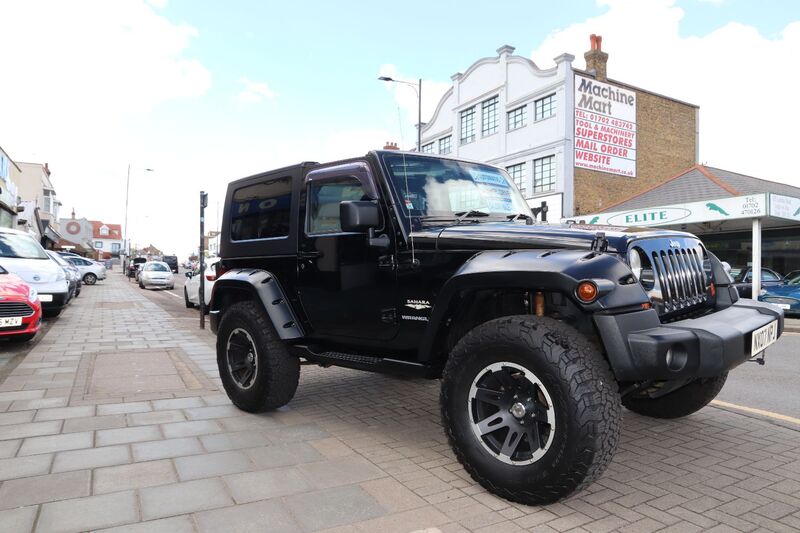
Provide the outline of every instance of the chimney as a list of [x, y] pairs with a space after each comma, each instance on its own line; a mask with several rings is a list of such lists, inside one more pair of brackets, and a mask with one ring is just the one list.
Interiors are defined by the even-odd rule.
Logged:
[[74, 221], [75, 217], [76, 217], [74, 208], [73, 208], [71, 213], [71, 217]]
[[399, 150], [399, 148], [396, 142], [387, 141], [384, 147], [382, 148], [385, 150]]
[[44, 166], [44, 170], [47, 176], [49, 177], [51, 174], [48, 163], [45, 163]]
[[586, 71], [594, 76], [598, 81], [606, 81], [606, 71], [608, 54], [602, 51], [602, 36], [591, 34], [590, 39], [591, 49], [584, 54], [586, 65]]

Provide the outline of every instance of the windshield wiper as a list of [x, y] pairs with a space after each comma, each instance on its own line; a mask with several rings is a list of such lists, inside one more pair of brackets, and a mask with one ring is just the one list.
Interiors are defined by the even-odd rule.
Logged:
[[522, 213], [518, 213], [516, 214], [508, 215], [507, 218], [509, 221], [513, 222], [519, 219], [524, 219], [527, 225], [531, 225], [534, 221], [534, 218], [530, 214]]
[[460, 223], [467, 218], [476, 217], [489, 217], [491, 214], [483, 211], [475, 210], [470, 210], [466, 211], [458, 212], [454, 213], [456, 217], [456, 224]]

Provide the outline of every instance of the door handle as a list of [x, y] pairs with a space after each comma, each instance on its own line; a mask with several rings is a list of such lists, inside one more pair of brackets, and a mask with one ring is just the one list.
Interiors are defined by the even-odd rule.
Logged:
[[299, 259], [314, 259], [322, 257], [322, 252], [318, 251], [313, 251], [309, 252], [303, 251], [301, 251], [297, 254]]

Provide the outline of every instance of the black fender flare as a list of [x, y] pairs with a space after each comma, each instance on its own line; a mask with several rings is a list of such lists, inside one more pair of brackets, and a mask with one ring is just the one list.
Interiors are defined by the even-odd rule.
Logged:
[[226, 272], [215, 281], [210, 302], [210, 313], [217, 319], [212, 318], [212, 324], [217, 324], [222, 305], [222, 295], [231, 290], [249, 292], [255, 300], [260, 302], [267, 313], [277, 333], [282, 340], [296, 339], [305, 336], [302, 328], [290, 305], [285, 293], [275, 275], [268, 271], [260, 269], [234, 269]]
[[[468, 260], [443, 286], [436, 298], [434, 307], [420, 347], [418, 356], [421, 362], [430, 361], [436, 357], [434, 351], [437, 339], [447, 326], [446, 321], [458, 305], [460, 293], [466, 290], [488, 288], [522, 288], [535, 291], [560, 292], [571, 298], [587, 315], [616, 309], [642, 305], [650, 301], [645, 291], [633, 277], [630, 268], [615, 254], [590, 252], [585, 250], [524, 250], [520, 251], [487, 251], [478, 253]], [[574, 296], [577, 283], [590, 279], [599, 287], [600, 297], [592, 304], [583, 304]]]

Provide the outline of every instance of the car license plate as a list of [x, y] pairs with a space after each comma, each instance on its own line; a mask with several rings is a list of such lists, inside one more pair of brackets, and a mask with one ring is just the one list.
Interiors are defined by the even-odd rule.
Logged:
[[0, 327], [9, 327], [20, 326], [22, 323], [22, 317], [4, 317], [0, 319]]
[[751, 351], [751, 357], [761, 352], [777, 340], [778, 326], [778, 321], [774, 321], [752, 332]]
[[779, 307], [784, 310], [789, 310], [791, 309], [791, 305], [787, 304], [775, 304]]
[[51, 294], [39, 294], [39, 300], [42, 302], [52, 302], [53, 300], [53, 295]]

